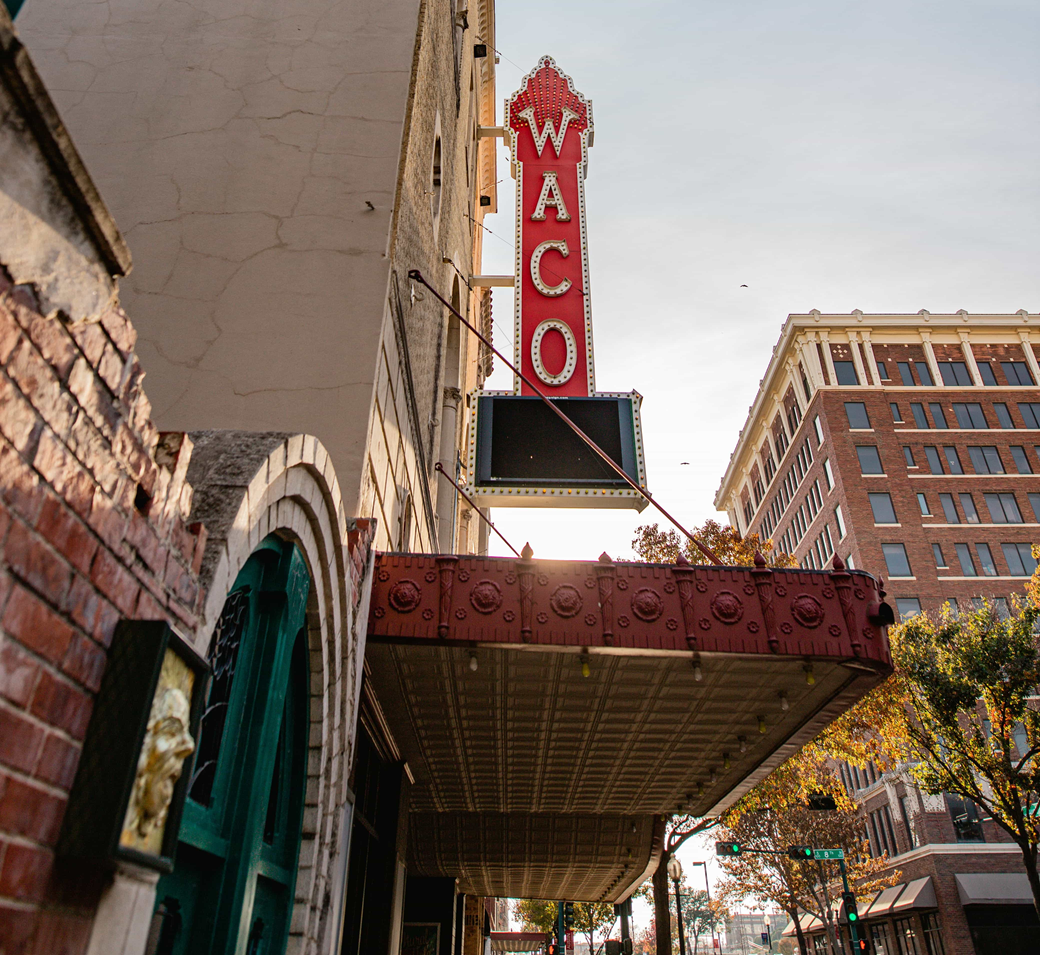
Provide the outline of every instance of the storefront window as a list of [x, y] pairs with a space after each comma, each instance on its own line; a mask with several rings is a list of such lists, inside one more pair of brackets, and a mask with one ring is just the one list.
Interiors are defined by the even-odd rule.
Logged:
[[927, 950], [927, 955], [946, 955], [941, 934], [938, 916], [936, 912], [921, 915], [923, 934]]
[[985, 840], [977, 807], [972, 801], [953, 794], [946, 793], [946, 801], [955, 831], [957, 842], [984, 842]]
[[895, 921], [894, 926], [894, 932], [898, 947], [898, 955], [920, 955], [917, 944], [917, 938], [912, 919], [906, 918]]
[[888, 923], [878, 923], [869, 926], [870, 935], [875, 955], [895, 955], [895, 949], [892, 944]]

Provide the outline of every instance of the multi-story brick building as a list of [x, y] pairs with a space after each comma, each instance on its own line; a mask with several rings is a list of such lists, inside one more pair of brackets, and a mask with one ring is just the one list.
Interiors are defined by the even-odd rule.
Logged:
[[[929, 314], [833, 315], [816, 312], [788, 317], [715, 499], [734, 527], [769, 538], [806, 568], [824, 568], [835, 558], [883, 577], [900, 616], [988, 599], [1000, 605], [1022, 590], [1036, 564], [1029, 551], [1040, 538], [1040, 375], [1034, 347], [1040, 347], [1040, 316], [1023, 311], [1012, 315]], [[878, 952], [959, 955], [988, 952], [1000, 937], [1004, 955], [1036, 945], [1035, 917], [1018, 850], [992, 821], [979, 819], [975, 807], [955, 797], [922, 795], [904, 773], [880, 774], [842, 767], [842, 778], [861, 806], [872, 853], [889, 855], [902, 874], [899, 886], [870, 904], [864, 915]]]

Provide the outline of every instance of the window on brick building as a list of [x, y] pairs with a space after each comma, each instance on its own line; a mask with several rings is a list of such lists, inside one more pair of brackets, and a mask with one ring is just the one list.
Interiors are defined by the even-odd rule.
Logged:
[[936, 564], [937, 569], [946, 569], [948, 566], [940, 544], [938, 543], [933, 543], [932, 546], [933, 554]]
[[1040, 429], [1040, 403], [1032, 402], [1018, 402], [1018, 409], [1024, 421], [1026, 428], [1033, 429]]
[[890, 405], [893, 421], [895, 423], [905, 423], [898, 404], [893, 401]]
[[948, 606], [949, 610], [952, 614], [957, 614], [959, 611], [959, 607], [957, 599], [949, 596], [944, 602], [944, 606]]
[[920, 510], [922, 516], [932, 516], [927, 499], [926, 494], [922, 492], [917, 492], [917, 498]]
[[917, 383], [913, 375], [912, 368], [910, 362], [897, 362], [897, 365], [901, 381], [904, 386], [916, 386]]
[[959, 514], [956, 508], [955, 502], [952, 494], [948, 493], [940, 493], [939, 497], [946, 523], [951, 524], [957, 524], [961, 523]]
[[983, 384], [990, 387], [997, 386], [998, 384], [993, 368], [990, 362], [987, 361], [977, 362], [977, 365]]
[[985, 841], [978, 809], [973, 801], [950, 793], [945, 793], [945, 799], [947, 806], [956, 835], [957, 842], [981, 842]]
[[822, 445], [824, 438], [821, 421], [819, 415], [814, 415], [813, 424], [818, 446]]
[[1026, 362], [1002, 361], [1001, 366], [1009, 385], [1021, 385], [1030, 386], [1034, 384], [1033, 380]]
[[1011, 446], [1009, 449], [1014, 464], [1018, 473], [1027, 474], [1033, 473], [1025, 448], [1021, 446]]
[[989, 426], [980, 403], [958, 403], [954, 402], [953, 408], [959, 428], [966, 429], [985, 429]]
[[984, 543], [976, 543], [976, 551], [978, 555], [980, 565], [985, 576], [998, 576], [998, 571], [988, 544]]
[[841, 507], [840, 505], [835, 507], [835, 518], [839, 536], [839, 540], [846, 536], [846, 528]]
[[865, 403], [861, 402], [845, 402], [845, 410], [850, 429], [858, 430], [871, 429], [871, 425], [866, 408]]
[[909, 446], [904, 446], [903, 449], [905, 463], [908, 468], [915, 468], [917, 467], [912, 450]]
[[921, 612], [921, 607], [920, 600], [915, 597], [901, 597], [896, 599], [896, 608], [900, 621], [904, 621]]
[[985, 493], [984, 496], [986, 504], [991, 516], [992, 523], [1009, 524], [1015, 524], [1024, 523], [1014, 493], [1002, 493]]
[[944, 470], [938, 450], [935, 446], [925, 446], [924, 450], [929, 469], [932, 474], [943, 474]]
[[891, 380], [887, 369], [885, 361], [879, 360], [876, 363], [880, 380], [885, 381]]
[[882, 550], [888, 573], [889, 578], [913, 576], [905, 547], [902, 543], [882, 543]]
[[928, 404], [933, 420], [935, 429], [948, 429], [948, 424], [941, 404], [937, 402], [932, 402]]
[[927, 429], [930, 427], [923, 405], [917, 402], [912, 402], [910, 406], [916, 427], [920, 429]]
[[1040, 523], [1040, 493], [1034, 493], [1028, 493], [1029, 504], [1033, 511], [1034, 521]]
[[897, 519], [890, 493], [885, 492], [868, 493], [869, 501], [871, 506], [875, 524], [893, 524], [897, 523]]
[[913, 849], [918, 845], [912, 819], [914, 814], [910, 810], [910, 805], [908, 796], [904, 795], [899, 798], [900, 815], [901, 815], [909, 849]]
[[943, 446], [943, 452], [949, 469], [949, 473], [954, 474], [963, 474], [964, 472], [956, 448], [952, 446]]
[[838, 385], [858, 385], [859, 383], [856, 373], [855, 366], [853, 361], [836, 361], [833, 362]]
[[981, 522], [971, 493], [965, 492], [961, 492], [958, 496], [967, 523], [972, 524], [977, 524]]
[[895, 920], [893, 927], [900, 955], [919, 955], [916, 940], [916, 932], [912, 917]]
[[1014, 429], [1015, 427], [1008, 408], [1007, 404], [1003, 402], [994, 402], [993, 406], [998, 422], [1000, 428], [1005, 429]]
[[861, 473], [865, 475], [876, 474], [884, 474], [884, 472], [877, 446], [869, 445], [871, 446], [857, 446], [856, 450], [861, 469]]
[[828, 489], [832, 489], [834, 485], [834, 479], [829, 459], [825, 459], [823, 463], [824, 473]]
[[934, 383], [929, 366], [926, 362], [915, 362], [915, 367], [919, 378], [923, 386], [933, 386]]
[[933, 911], [921, 915], [922, 928], [926, 946], [926, 955], [946, 955], [943, 940], [938, 913]]
[[1010, 575], [1020, 577], [1031, 576], [1037, 565], [1036, 559], [1032, 556], [1030, 543], [1012, 542], [1001, 544], [1001, 549], [1008, 567]]
[[948, 386], [971, 386], [973, 383], [969, 372], [965, 362], [950, 361], [952, 362], [938, 362], [939, 371], [944, 384]]
[[970, 446], [968, 450], [975, 473], [982, 474], [1004, 474], [1005, 470], [998, 449], [994, 446]]
[[955, 547], [962, 575], [966, 577], [974, 577], [978, 576], [969, 545], [966, 543], [956, 543]]

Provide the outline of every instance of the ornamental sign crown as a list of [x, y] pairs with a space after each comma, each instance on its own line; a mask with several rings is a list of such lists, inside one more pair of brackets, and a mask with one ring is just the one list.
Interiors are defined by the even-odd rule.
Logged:
[[[505, 104], [506, 129], [511, 145], [516, 186], [515, 365], [548, 395], [590, 396], [595, 390], [584, 188], [589, 147], [593, 139], [592, 106], [548, 55], [543, 57]], [[517, 376], [514, 381], [514, 394], [534, 394]]]

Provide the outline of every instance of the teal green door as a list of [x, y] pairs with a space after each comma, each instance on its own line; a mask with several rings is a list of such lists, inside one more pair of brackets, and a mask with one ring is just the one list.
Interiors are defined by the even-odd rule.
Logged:
[[159, 880], [153, 945], [156, 955], [283, 955], [291, 918], [306, 780], [307, 725], [309, 716], [307, 644], [304, 623], [310, 579], [301, 555], [294, 545], [269, 536], [250, 557], [229, 594], [213, 636], [209, 657], [213, 676], [201, 726], [173, 872]]

